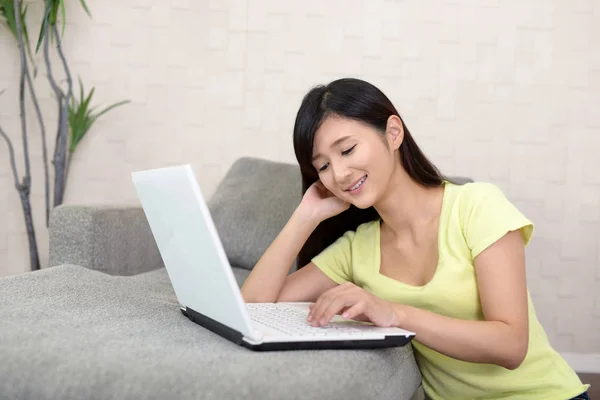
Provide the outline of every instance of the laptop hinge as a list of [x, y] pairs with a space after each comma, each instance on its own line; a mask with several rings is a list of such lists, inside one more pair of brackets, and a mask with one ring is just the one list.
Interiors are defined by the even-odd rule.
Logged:
[[180, 307], [182, 313], [192, 321], [217, 334], [237, 344], [241, 344], [243, 340], [243, 334], [204, 315], [199, 313], [192, 309], [188, 307]]

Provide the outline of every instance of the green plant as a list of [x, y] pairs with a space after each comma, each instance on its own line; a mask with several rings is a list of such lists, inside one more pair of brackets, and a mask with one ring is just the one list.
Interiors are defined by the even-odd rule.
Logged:
[[[105, 108], [99, 112], [95, 112], [95, 107], [90, 107], [94, 88], [86, 96], [80, 79], [80, 100], [75, 99], [73, 95], [71, 74], [62, 47], [62, 37], [65, 28], [66, 14], [64, 0], [44, 0], [44, 12], [35, 53], [43, 46], [43, 55], [47, 76], [58, 106], [58, 120], [53, 160], [54, 172], [53, 201], [50, 200], [50, 183], [45, 125], [33, 83], [27, 53], [32, 64], [34, 63], [29, 42], [28, 30], [25, 21], [27, 10], [23, 0], [0, 0], [0, 21], [16, 39], [18, 45], [20, 58], [19, 103], [24, 169], [24, 174], [20, 178], [15, 160], [15, 149], [8, 134], [0, 127], [0, 137], [6, 142], [9, 152], [9, 160], [13, 175], [15, 187], [19, 194], [21, 200], [29, 243], [30, 262], [32, 271], [40, 268], [38, 251], [30, 199], [32, 175], [31, 170], [25, 101], [26, 89], [28, 88], [40, 128], [44, 174], [46, 213], [46, 224], [48, 225], [51, 208], [62, 204], [71, 155], [96, 120], [102, 115], [114, 108], [129, 102], [128, 100], [119, 102]], [[50, 55], [50, 41], [53, 43], [66, 77], [66, 91], [59, 85], [54, 76]], [[91, 16], [85, 0], [79, 0], [87, 15]], [[62, 23], [62, 34], [59, 34], [57, 24]], [[59, 11], [61, 18], [59, 22]]]
[[80, 92], [80, 97], [78, 101], [73, 95], [69, 107], [69, 125], [70, 129], [69, 146], [69, 153], [73, 153], [78, 145], [95, 121], [102, 115], [115, 108], [130, 102], [130, 100], [125, 100], [118, 102], [106, 107], [97, 113], [95, 111], [96, 107], [89, 107], [96, 88], [92, 88], [87, 96], [84, 93], [84, 86], [79, 78]]

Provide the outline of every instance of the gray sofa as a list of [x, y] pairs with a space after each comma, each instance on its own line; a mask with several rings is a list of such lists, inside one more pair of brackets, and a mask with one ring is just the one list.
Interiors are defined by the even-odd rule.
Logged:
[[[143, 212], [139, 207], [64, 205], [54, 209], [51, 216], [49, 267], [36, 272], [0, 279], [2, 302], [0, 316], [0, 398], [17, 399], [287, 399], [408, 399], [416, 395], [421, 379], [410, 345], [400, 348], [380, 350], [332, 350], [269, 352], [254, 352], [238, 346], [189, 321], [179, 310], [177, 302]], [[243, 157], [234, 163], [210, 200], [209, 207], [239, 285], [284, 225], [301, 198], [299, 169], [294, 165]]]

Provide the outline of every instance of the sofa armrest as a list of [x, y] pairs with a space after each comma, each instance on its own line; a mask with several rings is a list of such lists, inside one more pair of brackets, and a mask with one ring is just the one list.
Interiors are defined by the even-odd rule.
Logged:
[[52, 211], [49, 227], [49, 267], [64, 264], [74, 264], [113, 275], [133, 275], [164, 267], [162, 259], [142, 208], [138, 206], [105, 206], [61, 205]]

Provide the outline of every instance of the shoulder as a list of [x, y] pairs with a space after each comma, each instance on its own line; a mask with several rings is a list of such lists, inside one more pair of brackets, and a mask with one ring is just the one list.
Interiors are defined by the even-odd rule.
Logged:
[[473, 250], [473, 257], [508, 232], [514, 230], [521, 230], [525, 244], [529, 242], [533, 233], [534, 225], [508, 198], [500, 187], [488, 182], [473, 182], [462, 185], [454, 185], [455, 199], [461, 230], [468, 244]]
[[502, 189], [498, 186], [489, 182], [470, 182], [462, 185], [450, 184], [452, 202], [457, 206], [461, 214], [465, 216], [478, 209], [485, 208], [492, 208], [497, 207], [502, 204], [511, 204]]
[[504, 192], [496, 185], [491, 182], [471, 182], [461, 185], [455, 185], [456, 189], [461, 201], [467, 203], [480, 201], [492, 198], [505, 198]]
[[354, 239], [355, 242], [360, 243], [371, 240], [374, 238], [378, 231], [380, 223], [379, 219], [371, 221], [362, 224], [358, 226], [355, 232]]
[[369, 248], [369, 242], [377, 232], [374, 228], [379, 226], [378, 221], [371, 221], [360, 225], [354, 230], [348, 230], [340, 236], [311, 260], [316, 266], [331, 277], [337, 282], [348, 281], [352, 281], [352, 271], [353, 259], [356, 254], [361, 255]]
[[334, 244], [338, 245], [343, 245], [352, 247], [359, 246], [365, 243], [370, 241], [374, 238], [377, 233], [377, 230], [379, 226], [379, 220], [375, 220], [360, 224], [355, 230], [349, 230], [345, 232], [342, 236], [338, 238]]

